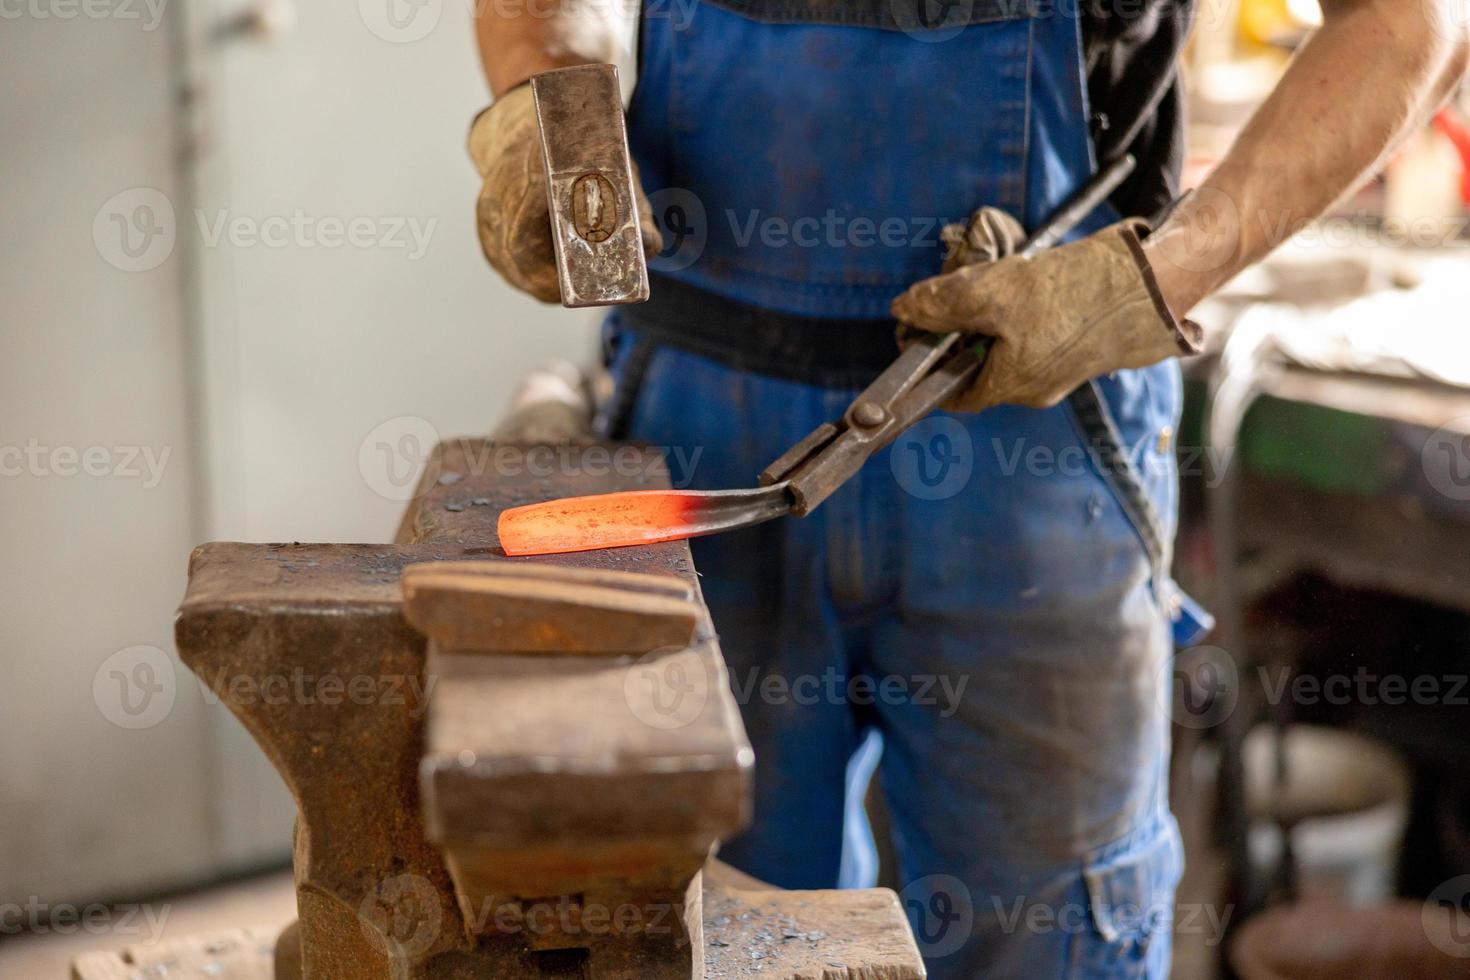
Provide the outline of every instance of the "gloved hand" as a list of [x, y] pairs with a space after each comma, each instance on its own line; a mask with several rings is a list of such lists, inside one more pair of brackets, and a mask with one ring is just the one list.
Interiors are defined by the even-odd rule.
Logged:
[[1018, 220], [1002, 209], [993, 207], [983, 207], [973, 213], [967, 224], [948, 224], [941, 231], [940, 238], [947, 248], [942, 270], [949, 274], [963, 266], [996, 261], [1014, 253], [1026, 239], [1025, 230]]
[[565, 360], [554, 360], [540, 366], [522, 379], [513, 393], [505, 415], [492, 432], [493, 442], [557, 445], [589, 440], [593, 437], [592, 417], [593, 409], [591, 386], [588, 377], [575, 365]]
[[[560, 298], [545, 183], [545, 169], [531, 88], [525, 83], [505, 93], [475, 119], [469, 135], [468, 151], [484, 181], [477, 205], [478, 234], [486, 259], [511, 285], [543, 301], [556, 303]], [[639, 185], [635, 166], [634, 178], [640, 227], [646, 253], [655, 256], [663, 246], [648, 202]]]
[[1147, 229], [1146, 223], [1132, 218], [1083, 239], [1025, 258], [1014, 256], [959, 267], [916, 284], [893, 302], [892, 313], [900, 321], [924, 330], [986, 335], [996, 337], [977, 382], [944, 407], [952, 411], [977, 411], [1002, 402], [1043, 408], [1057, 404], [1081, 383], [1115, 370], [1147, 366], [1171, 356], [1199, 353], [1202, 338], [1199, 326], [1188, 320], [1179, 321], [1169, 312], [1142, 250], [1139, 234]]
[[[941, 272], [950, 273], [963, 266], [996, 261], [1014, 253], [1025, 240], [1025, 230], [1018, 220], [1002, 209], [991, 207], [983, 207], [973, 212], [967, 224], [952, 223], [941, 228], [940, 239], [947, 248]], [[927, 332], [900, 320], [897, 329], [897, 337], [900, 348], [906, 348], [915, 338]]]

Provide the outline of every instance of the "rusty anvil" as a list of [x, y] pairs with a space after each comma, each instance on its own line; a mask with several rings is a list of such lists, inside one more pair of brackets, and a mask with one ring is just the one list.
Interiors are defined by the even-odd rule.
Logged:
[[[516, 446], [469, 438], [443, 444], [435, 452], [394, 545], [208, 544], [195, 551], [176, 629], [180, 656], [230, 706], [274, 763], [298, 803], [294, 864], [300, 919], [276, 946], [276, 980], [459, 980], [472, 977], [572, 977], [594, 980], [722, 978], [918, 980], [924, 970], [896, 897], [888, 890], [786, 892], [760, 884], [709, 860], [718, 840], [737, 831], [748, 818], [751, 755], [685, 541], [527, 561], [501, 557], [494, 532], [500, 509], [562, 494], [667, 486], [667, 470], [654, 452], [599, 442], [563, 448], [572, 458], [559, 474], [525, 464], [547, 446]], [[464, 597], [466, 561], [487, 567], [481, 578], [532, 579], [527, 616]], [[272, 677], [338, 678], [346, 691], [369, 677], [374, 697], [265, 699]], [[581, 570], [564, 588], [557, 569]], [[614, 654], [663, 644], [642, 657]], [[596, 465], [616, 451], [625, 465]]]

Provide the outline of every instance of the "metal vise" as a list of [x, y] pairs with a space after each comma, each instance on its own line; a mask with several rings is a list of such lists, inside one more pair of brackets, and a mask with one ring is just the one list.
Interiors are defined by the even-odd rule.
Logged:
[[[180, 655], [228, 704], [275, 764], [298, 804], [294, 862], [300, 924], [276, 943], [276, 980], [458, 980], [473, 977], [575, 977], [584, 980], [691, 980], [746, 976], [758, 965], [764, 978], [921, 978], [924, 971], [895, 896], [889, 891], [787, 892], [769, 888], [708, 860], [718, 840], [737, 831], [748, 817], [751, 756], [685, 542], [524, 561], [499, 556], [494, 529], [501, 508], [559, 495], [667, 485], [661, 458], [635, 447], [600, 444], [554, 448], [463, 440], [439, 446], [394, 545], [208, 544], [195, 551], [176, 629]], [[319, 696], [281, 699], [257, 696], [304, 677]], [[566, 467], [527, 466], [539, 454], [569, 454]], [[597, 466], [614, 452], [623, 466]]]

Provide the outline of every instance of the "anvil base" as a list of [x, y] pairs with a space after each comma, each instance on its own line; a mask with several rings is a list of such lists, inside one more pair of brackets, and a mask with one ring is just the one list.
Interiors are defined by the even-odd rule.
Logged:
[[[715, 861], [706, 867], [704, 898], [705, 980], [921, 980], [926, 975], [893, 892], [881, 889], [836, 891], [783, 891], [749, 878]], [[116, 951], [85, 954], [74, 963], [72, 980], [131, 980], [166, 976], [171, 980], [299, 980], [274, 966], [278, 956], [274, 938], [260, 931], [232, 931]], [[291, 961], [290, 950], [281, 950], [281, 959]]]

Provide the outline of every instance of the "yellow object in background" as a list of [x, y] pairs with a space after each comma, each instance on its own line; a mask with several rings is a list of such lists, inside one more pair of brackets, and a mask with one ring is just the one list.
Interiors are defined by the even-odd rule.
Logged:
[[1237, 22], [1237, 27], [1242, 40], [1250, 47], [1268, 47], [1295, 46], [1303, 35], [1321, 24], [1322, 16], [1317, 0], [1240, 0]]

